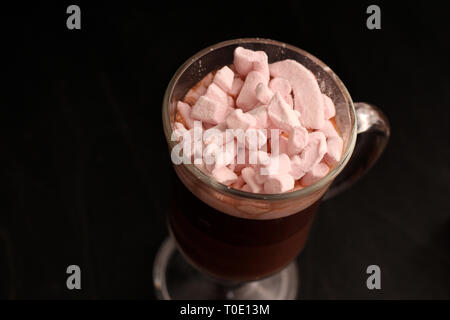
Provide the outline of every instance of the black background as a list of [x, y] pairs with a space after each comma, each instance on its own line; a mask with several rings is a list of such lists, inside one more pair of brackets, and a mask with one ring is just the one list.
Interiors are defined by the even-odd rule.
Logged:
[[[382, 11], [382, 30], [366, 29], [366, 7], [373, 2], [282, 1], [274, 3], [249, 3], [193, 4], [187, 1], [182, 5], [173, 2], [130, 4], [63, 2], [54, 5], [2, 7], [2, 73], [6, 82], [2, 87], [1, 118], [2, 161], [0, 228], [0, 298], [153, 298], [152, 265], [156, 251], [167, 234], [165, 216], [168, 201], [177, 201], [171, 197], [171, 166], [161, 123], [161, 104], [164, 91], [172, 75], [183, 62], [202, 48], [224, 40], [243, 37], [271, 38], [297, 46], [317, 56], [334, 70], [348, 87], [354, 101], [370, 101], [385, 111], [391, 121], [392, 135], [388, 148], [371, 172], [345, 194], [323, 203], [306, 248], [299, 258], [301, 286], [300, 297], [309, 299], [358, 298], [369, 299], [450, 298], [450, 215], [449, 194], [450, 166], [449, 142], [450, 96], [448, 35], [449, 25], [445, 8], [431, 2], [390, 4], [377, 2]], [[82, 291], [69, 291], [66, 287], [66, 267], [72, 264], [80, 265], [82, 272]], [[382, 291], [369, 291], [366, 287], [366, 267], [372, 264], [380, 265], [382, 273]], [[71, 3], [81, 6], [81, 30], [68, 30], [66, 9]]]

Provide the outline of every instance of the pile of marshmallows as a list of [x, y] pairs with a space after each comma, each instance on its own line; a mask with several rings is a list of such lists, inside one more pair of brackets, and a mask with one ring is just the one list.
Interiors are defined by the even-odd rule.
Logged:
[[[203, 171], [225, 185], [248, 192], [259, 193], [281, 193], [310, 185], [327, 175], [330, 169], [340, 160], [344, 142], [331, 121], [335, 115], [335, 107], [328, 95], [322, 94], [316, 79], [310, 71], [294, 60], [284, 60], [269, 64], [267, 54], [262, 51], [253, 51], [238, 46], [234, 52], [234, 62], [231, 67], [225, 66], [201, 81], [201, 86], [194, 87], [185, 97], [184, 102], [179, 101], [177, 105], [177, 121], [173, 126], [176, 138], [181, 141], [188, 134], [192, 139], [194, 135], [194, 121], [201, 121], [203, 130], [216, 129], [224, 133], [223, 139], [203, 139], [201, 157], [212, 150], [223, 149], [221, 160], [210, 164], [194, 162]], [[267, 145], [257, 151], [258, 164], [247, 163], [239, 164], [235, 160], [246, 150], [241, 148], [225, 148], [224, 145], [235, 142], [225, 137], [225, 129], [267, 129], [268, 133], [272, 129], [279, 129], [278, 154], [267, 152]], [[245, 159], [249, 159], [248, 150]], [[269, 140], [274, 138], [267, 134]]]

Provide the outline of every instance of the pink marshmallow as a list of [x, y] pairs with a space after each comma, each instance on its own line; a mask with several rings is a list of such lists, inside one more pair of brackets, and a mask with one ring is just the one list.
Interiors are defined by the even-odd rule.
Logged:
[[247, 166], [248, 166], [248, 153], [245, 147], [239, 146], [238, 144], [237, 148], [235, 162], [235, 171], [240, 171]]
[[242, 186], [241, 190], [247, 192], [251, 193], [253, 192], [251, 188], [248, 184], [246, 184]]
[[256, 87], [255, 92], [257, 100], [263, 104], [268, 104], [273, 96], [273, 93], [268, 87], [265, 83], [259, 83]]
[[185, 127], [182, 123], [178, 122], [175, 122], [173, 125], [173, 130], [182, 129], [186, 130], [187, 131]]
[[341, 156], [343, 145], [343, 141], [341, 137], [337, 136], [335, 137], [329, 137], [327, 140], [327, 152], [324, 157], [325, 162], [330, 166], [332, 166], [339, 162]]
[[195, 126], [187, 131], [183, 136], [183, 152], [191, 157], [194, 163], [199, 163], [202, 158], [203, 154], [202, 129], [200, 126], [196, 128]]
[[292, 90], [292, 88], [288, 80], [282, 78], [276, 77], [278, 78], [273, 78], [269, 83], [269, 87], [273, 93], [278, 92], [279, 92], [282, 97], [284, 97], [290, 94]]
[[250, 188], [252, 192], [257, 193], [261, 193], [262, 191], [262, 186], [255, 181], [255, 177], [256, 173], [253, 167], [247, 167], [243, 169], [242, 168], [241, 174], [243, 178], [246, 183]]
[[255, 176], [255, 182], [260, 185], [263, 185], [267, 180], [269, 176], [265, 175], [262, 175], [258, 173], [256, 173]]
[[248, 111], [252, 109], [257, 105], [258, 101], [256, 94], [256, 86], [260, 83], [267, 83], [267, 81], [261, 73], [256, 71], [251, 71], [247, 76], [238, 97], [236, 101], [236, 106], [240, 108], [244, 111]]
[[278, 193], [282, 193], [290, 190], [294, 188], [295, 183], [294, 179], [291, 175], [287, 174], [281, 174], [283, 175], [270, 176], [264, 184], [264, 191], [267, 193], [271, 194]]
[[299, 110], [301, 114], [301, 122], [306, 128], [319, 129], [323, 125], [324, 117], [324, 100], [316, 79], [313, 73], [299, 63], [293, 60], [289, 59], [273, 63], [269, 67], [271, 76], [284, 78], [288, 80], [292, 87], [294, 95], [294, 105], [295, 109]]
[[260, 129], [251, 128], [245, 132], [245, 147], [251, 151], [255, 151], [259, 150], [267, 145], [267, 135], [266, 130]]
[[203, 151], [203, 161], [205, 164], [208, 170], [211, 171], [214, 167], [216, 156], [216, 155], [220, 150], [218, 145], [214, 143], [210, 143], [212, 144], [205, 145], [205, 147]]
[[236, 172], [240, 172], [243, 168], [251, 166], [256, 168], [257, 165], [266, 163], [265, 160], [264, 156], [268, 158], [268, 156], [266, 152], [260, 150], [256, 151], [251, 151], [244, 147], [240, 147], [238, 146], [237, 148], [235, 162], [236, 162], [235, 171]]
[[326, 120], [330, 119], [335, 116], [336, 112], [334, 104], [330, 97], [326, 96], [328, 95], [323, 94], [324, 102], [324, 117]]
[[324, 177], [328, 174], [329, 170], [329, 168], [325, 163], [321, 162], [317, 164], [314, 167], [302, 177], [301, 181], [302, 185], [307, 186], [309, 186], [320, 180], [320, 179]]
[[261, 73], [268, 81], [269, 77], [269, 73], [268, 58], [266, 53], [262, 51], [255, 51], [243, 48], [244, 47], [237, 47], [234, 52], [234, 65], [238, 73], [242, 76], [246, 76], [252, 71], [257, 71]]
[[210, 127], [204, 131], [203, 136], [203, 142], [206, 144], [214, 143], [220, 145], [227, 142], [233, 138], [231, 135], [226, 136], [226, 131], [227, 127], [225, 122], [222, 122], [216, 125], [210, 125]]
[[235, 144], [233, 139], [224, 145], [218, 145], [214, 143], [209, 144], [205, 146], [203, 154], [203, 159], [206, 164], [207, 169], [212, 172], [212, 170], [220, 168], [234, 164], [234, 159], [236, 155]]
[[225, 115], [227, 111], [227, 105], [212, 99], [206, 96], [201, 96], [192, 108], [191, 117], [196, 120], [199, 120], [214, 124], [218, 124], [224, 121]]
[[263, 184], [266, 180], [270, 176], [266, 174], [262, 175], [261, 172], [265, 166], [269, 165], [272, 158], [267, 152], [262, 151], [258, 151], [258, 156], [257, 165], [254, 166], [256, 174], [255, 175], [255, 181], [259, 184]]
[[220, 88], [229, 93], [231, 91], [234, 78], [234, 73], [228, 66], [224, 66], [224, 67], [217, 71], [214, 77], [213, 82], [217, 84]]
[[231, 91], [229, 92], [232, 97], [236, 98], [239, 94], [244, 83], [244, 82], [242, 79], [238, 78], [234, 78], [232, 85]]
[[284, 130], [288, 131], [295, 127], [301, 126], [297, 115], [294, 111], [283, 99], [279, 93], [276, 93], [270, 102], [268, 106], [268, 115], [272, 123], [277, 127]]
[[225, 167], [233, 163], [235, 157], [234, 153], [226, 150], [219, 150], [216, 155], [214, 166], [214, 169], [218, 169], [224, 167]]
[[227, 106], [227, 110], [225, 114], [225, 120], [226, 118], [231, 112], [235, 110], [236, 109], [229, 106]]
[[238, 177], [233, 171], [226, 167], [222, 167], [222, 168], [213, 169], [212, 171], [212, 175], [217, 181], [226, 185], [230, 185], [235, 182], [237, 181]]
[[219, 86], [214, 83], [212, 83], [208, 88], [205, 95], [215, 101], [219, 102], [228, 106], [229, 104], [228, 96], [227, 96], [226, 92], [222, 90]]
[[191, 116], [191, 108], [188, 104], [181, 101], [178, 101], [177, 106], [177, 110], [179, 111], [183, 118], [186, 124], [188, 130], [194, 127], [194, 120]]
[[268, 121], [267, 106], [263, 105], [264, 106], [257, 107], [248, 112], [248, 114], [250, 114], [256, 118], [256, 128], [263, 129], [268, 127]]
[[246, 130], [250, 128], [254, 128], [256, 125], [256, 118], [250, 114], [246, 113], [243, 113], [241, 109], [233, 109], [233, 111], [227, 116], [226, 120], [225, 120], [228, 127], [228, 128], [235, 129], [241, 129], [245, 131]]
[[308, 142], [308, 132], [304, 127], [300, 126], [298, 127], [294, 127], [289, 133], [288, 154], [290, 155], [294, 155], [299, 153], [304, 149]]
[[291, 171], [289, 172], [295, 180], [297, 180], [301, 178], [305, 175], [305, 171], [303, 169], [302, 161], [300, 157], [297, 155], [293, 155], [295, 156], [291, 157]]
[[260, 72], [267, 80], [268, 81], [270, 77], [269, 67], [268, 62], [268, 58], [267, 54], [263, 51], [256, 51], [254, 54], [253, 66], [253, 70]]
[[208, 129], [203, 132], [203, 141], [205, 145], [214, 144], [220, 146], [228, 142], [232, 139], [232, 136], [230, 135], [227, 136], [225, 130], [220, 130], [218, 125]]
[[339, 137], [339, 135], [335, 128], [333, 124], [330, 120], [326, 120], [320, 130], [327, 138], [332, 137]]
[[322, 160], [327, 151], [326, 136], [321, 132], [313, 132], [309, 134], [308, 139], [308, 143], [300, 155], [302, 170], [306, 172], [310, 171], [314, 166]]
[[234, 63], [233, 63], [235, 67], [237, 72], [242, 76], [246, 76], [253, 69], [254, 51], [241, 47], [237, 47], [234, 52]]
[[[291, 94], [290, 94], [283, 96], [283, 100], [292, 108], [294, 107], [294, 102], [292, 97]], [[297, 111], [296, 109], [295, 111]]]
[[184, 135], [188, 131], [183, 124], [179, 122], [175, 122], [173, 127], [172, 138], [172, 139], [176, 139], [177, 141], [181, 141]]
[[[256, 150], [252, 150], [244, 149], [246, 150], [241, 152], [245, 152], [245, 163], [244, 167], [246, 167], [250, 166], [256, 168], [259, 166], [268, 164], [270, 158], [267, 152], [260, 150], [254, 151]], [[239, 162], [239, 158], [237, 158], [238, 163]], [[240, 152], [241, 150], [237, 151]]]
[[257, 165], [261, 166], [262, 165], [266, 165], [270, 163], [271, 158], [269, 154], [267, 152], [259, 150], [257, 153]]
[[275, 175], [280, 175], [287, 174], [291, 171], [290, 158], [284, 153], [277, 156], [273, 156], [273, 154], [268, 160], [268, 164], [261, 166], [259, 174], [262, 175], [266, 175], [270, 176]]

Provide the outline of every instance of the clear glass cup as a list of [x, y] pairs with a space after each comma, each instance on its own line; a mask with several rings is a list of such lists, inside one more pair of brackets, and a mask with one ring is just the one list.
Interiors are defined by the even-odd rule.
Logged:
[[[159, 299], [295, 299], [298, 287], [297, 269], [294, 261], [305, 245], [314, 216], [321, 200], [332, 197], [350, 186], [372, 166], [381, 154], [389, 140], [390, 130], [388, 120], [378, 108], [366, 103], [354, 103], [344, 85], [329, 67], [310, 54], [296, 47], [273, 40], [255, 38], [225, 41], [202, 50], [186, 61], [177, 71], [171, 80], [164, 96], [162, 112], [164, 131], [170, 152], [177, 142], [171, 141], [172, 127], [176, 111], [176, 102], [184, 97], [187, 91], [211, 71], [233, 62], [233, 50], [238, 46], [254, 50], [264, 50], [269, 58], [269, 63], [285, 59], [294, 59], [313, 72], [317, 79], [322, 92], [332, 99], [336, 108], [336, 123], [340, 130], [344, 143], [342, 158], [336, 166], [324, 177], [309, 187], [281, 194], [255, 194], [234, 189], [215, 181], [192, 164], [174, 165], [175, 172], [182, 184], [176, 181], [168, 214], [170, 236], [162, 245], [154, 263], [154, 284]], [[353, 152], [358, 137], [357, 152]]]

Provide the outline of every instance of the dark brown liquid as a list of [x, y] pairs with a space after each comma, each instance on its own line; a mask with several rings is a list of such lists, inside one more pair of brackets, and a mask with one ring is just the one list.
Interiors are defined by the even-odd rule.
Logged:
[[247, 281], [259, 279], [274, 273], [284, 267], [297, 256], [304, 247], [319, 201], [304, 210], [292, 215], [278, 219], [266, 220], [258, 220], [238, 218], [218, 211], [207, 205], [196, 197], [178, 180], [173, 182], [173, 195], [168, 215], [169, 227], [179, 247], [188, 260], [200, 269], [218, 278], [239, 281]]

